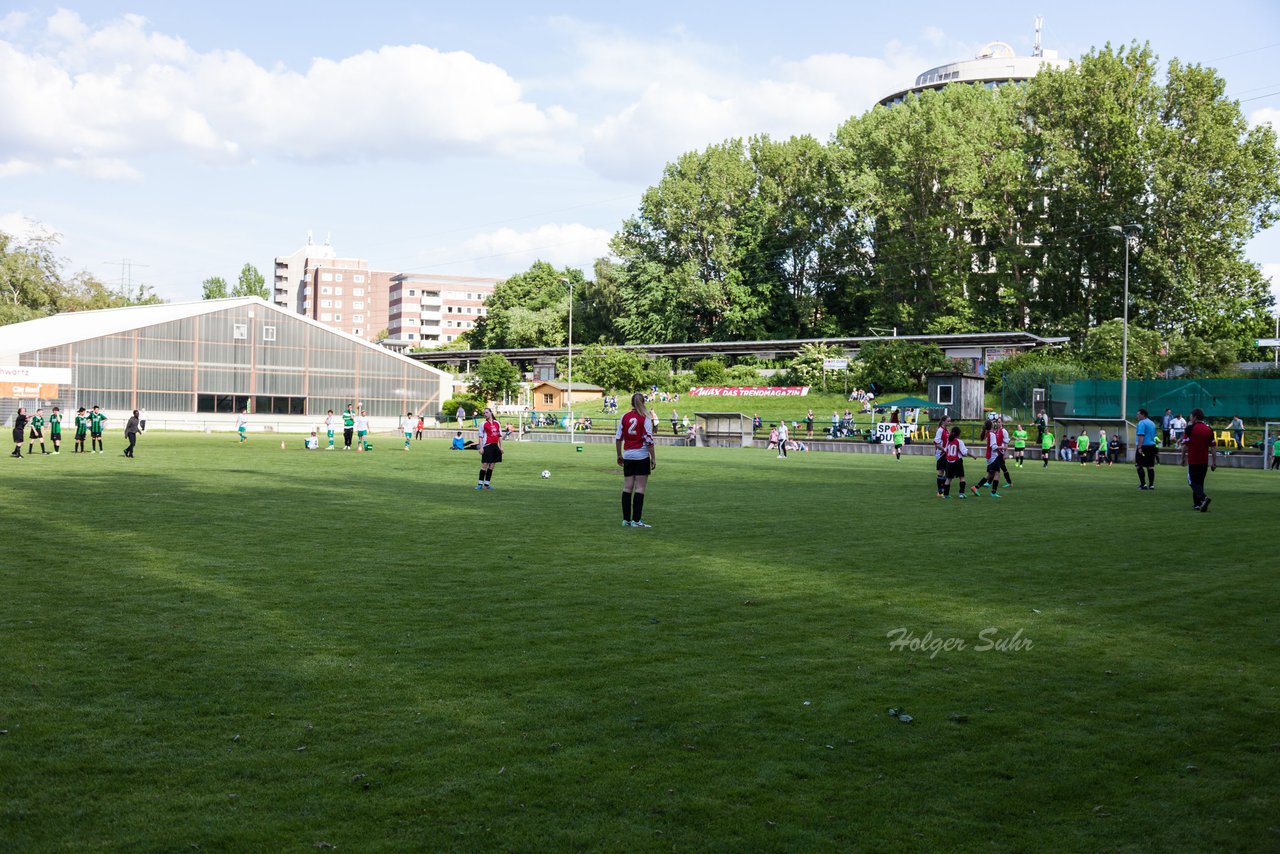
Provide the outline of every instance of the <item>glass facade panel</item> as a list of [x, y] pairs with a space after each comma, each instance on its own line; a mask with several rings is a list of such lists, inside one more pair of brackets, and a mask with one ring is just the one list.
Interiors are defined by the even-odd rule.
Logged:
[[[117, 417], [136, 407], [155, 415], [165, 412], [235, 413], [253, 400], [255, 413], [279, 415], [321, 415], [330, 408], [340, 412], [346, 404], [359, 402], [375, 417], [397, 417], [408, 411], [436, 414], [444, 397], [438, 375], [386, 351], [347, 339], [298, 317], [258, 305], [247, 305], [22, 354], [21, 365], [72, 368], [72, 385], [60, 388], [60, 399], [38, 402], [47, 408], [57, 404], [68, 414], [78, 406], [100, 405]], [[235, 326], [247, 327], [247, 338], [235, 339]], [[275, 327], [275, 340], [264, 340], [263, 328]]]

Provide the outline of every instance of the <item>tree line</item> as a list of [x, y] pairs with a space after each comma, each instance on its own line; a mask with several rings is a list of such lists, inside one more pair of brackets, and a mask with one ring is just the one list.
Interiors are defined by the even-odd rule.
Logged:
[[59, 235], [45, 229], [36, 229], [29, 235], [22, 238], [0, 231], [0, 326], [21, 322], [63, 312], [110, 308], [130, 305], [162, 302], [146, 284], [110, 286], [86, 271], [67, 273], [65, 260], [58, 255]]
[[[467, 343], [484, 348], [564, 345], [572, 281], [575, 342], [623, 343], [798, 338], [885, 333], [928, 334], [1010, 330], [1069, 336], [1081, 347], [1089, 330], [1122, 315], [1125, 243], [1129, 240], [1130, 318], [1166, 343], [1194, 352], [1221, 345], [1243, 356], [1268, 329], [1273, 303], [1265, 278], [1244, 253], [1246, 241], [1280, 217], [1280, 153], [1271, 126], [1250, 127], [1214, 69], [1172, 61], [1163, 67], [1147, 45], [1096, 49], [1066, 69], [1046, 69], [1022, 86], [953, 85], [848, 119], [825, 144], [811, 137], [731, 139], [670, 162], [611, 241], [612, 256], [595, 262], [593, 277], [540, 262], [499, 286]], [[1110, 227], [1141, 225], [1132, 239]]]

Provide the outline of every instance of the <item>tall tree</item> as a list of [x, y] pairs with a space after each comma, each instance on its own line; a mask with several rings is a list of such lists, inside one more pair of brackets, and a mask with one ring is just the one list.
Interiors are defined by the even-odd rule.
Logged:
[[[569, 268], [558, 270], [548, 263], [538, 260], [527, 271], [513, 275], [497, 286], [493, 294], [486, 302], [487, 312], [469, 333], [470, 340], [478, 347], [488, 349], [518, 347], [536, 347], [559, 346], [567, 343], [569, 290], [562, 280], [568, 280], [577, 292], [586, 281], [581, 270]], [[581, 340], [581, 335], [574, 334], [575, 344]]]
[[205, 279], [202, 283], [202, 300], [222, 299], [226, 298], [230, 295], [226, 281], [221, 277], [216, 276]]
[[242, 267], [237, 284], [232, 295], [238, 297], [255, 296], [265, 300], [270, 296], [265, 283], [265, 279], [253, 264], [247, 263]]
[[622, 285], [625, 313], [618, 321], [618, 328], [629, 341], [662, 340], [684, 341], [741, 339], [762, 336], [767, 328], [768, 303], [745, 274], [743, 260], [751, 246], [742, 231], [742, 217], [752, 198], [756, 177], [742, 140], [730, 140], [701, 152], [685, 154], [666, 168], [661, 182], [644, 193], [638, 215], [628, 220], [610, 245], [626, 270]]

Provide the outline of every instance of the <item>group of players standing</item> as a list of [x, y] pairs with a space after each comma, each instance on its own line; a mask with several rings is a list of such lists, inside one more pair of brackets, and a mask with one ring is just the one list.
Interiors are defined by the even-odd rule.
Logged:
[[[1192, 410], [1192, 423], [1182, 443], [1181, 464], [1187, 467], [1188, 485], [1192, 488], [1193, 510], [1207, 513], [1211, 501], [1204, 488], [1206, 472], [1216, 470], [1216, 441], [1201, 409]], [[959, 498], [966, 498], [964, 458], [978, 459], [960, 438], [961, 428], [944, 415], [934, 437], [937, 480], [937, 497], [950, 499], [952, 481], [959, 481]], [[971, 490], [976, 497], [984, 486], [990, 486], [990, 496], [998, 498], [1001, 475], [1007, 488], [1013, 485], [1004, 458], [1010, 443], [1010, 434], [999, 417], [985, 422], [980, 439], [985, 445], [986, 474]], [[1146, 491], [1155, 489], [1155, 466], [1157, 461], [1156, 428], [1145, 409], [1139, 409], [1135, 433], [1137, 444], [1135, 462], [1140, 490]], [[1014, 441], [1015, 462], [1021, 468], [1027, 435], [1019, 424]], [[1043, 466], [1048, 465], [1054, 440], [1052, 433], [1046, 431], [1042, 437]], [[1108, 447], [1103, 431], [1099, 455], [1107, 455]], [[1084, 451], [1089, 447], [1086, 432], [1080, 439]]]
[[[59, 455], [62, 441], [62, 416], [60, 408], [55, 406], [46, 421], [43, 408], [38, 408], [33, 416], [28, 416], [25, 407], [20, 407], [15, 417], [12, 436], [15, 447], [10, 457], [23, 459], [22, 447], [24, 440], [28, 447], [27, 455], [34, 455], [35, 444], [39, 443], [41, 455]], [[83, 407], [79, 408], [74, 420], [75, 432], [74, 453], [83, 453], [85, 440], [89, 438], [92, 444], [88, 453], [103, 453], [103, 433], [107, 417], [96, 404], [89, 412]], [[51, 453], [46, 449], [45, 434], [46, 423], [49, 431], [49, 440], [53, 448]]]
[[[960, 426], [952, 425], [950, 417], [944, 416], [935, 434], [934, 442], [937, 476], [937, 497], [950, 499], [952, 482], [958, 480], [960, 499], [967, 498], [964, 463], [964, 458], [978, 459], [960, 437]], [[999, 487], [1002, 475], [1006, 488], [1011, 488], [1012, 480], [1004, 458], [1011, 441], [1010, 432], [1004, 428], [1002, 419], [994, 418], [984, 424], [980, 439], [985, 445], [986, 474], [972, 489], [974, 496], [980, 496], [983, 486], [990, 486], [990, 497], [1000, 498]], [[1019, 427], [1016, 452], [1017, 462], [1021, 467], [1027, 433]]]

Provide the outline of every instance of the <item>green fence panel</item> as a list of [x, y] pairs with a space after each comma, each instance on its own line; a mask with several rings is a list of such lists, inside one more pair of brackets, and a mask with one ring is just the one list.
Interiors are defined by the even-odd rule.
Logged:
[[[1131, 420], [1139, 407], [1146, 408], [1153, 417], [1159, 417], [1167, 409], [1187, 417], [1193, 407], [1202, 409], [1208, 419], [1216, 421], [1230, 418], [1237, 415], [1246, 420], [1256, 421], [1280, 417], [1280, 379], [1176, 379], [1172, 380], [1131, 380], [1128, 385], [1128, 415]], [[1070, 384], [1053, 384], [1051, 391], [1051, 407], [1055, 415], [1078, 417], [1120, 418], [1120, 382], [1116, 380], [1083, 380]]]

